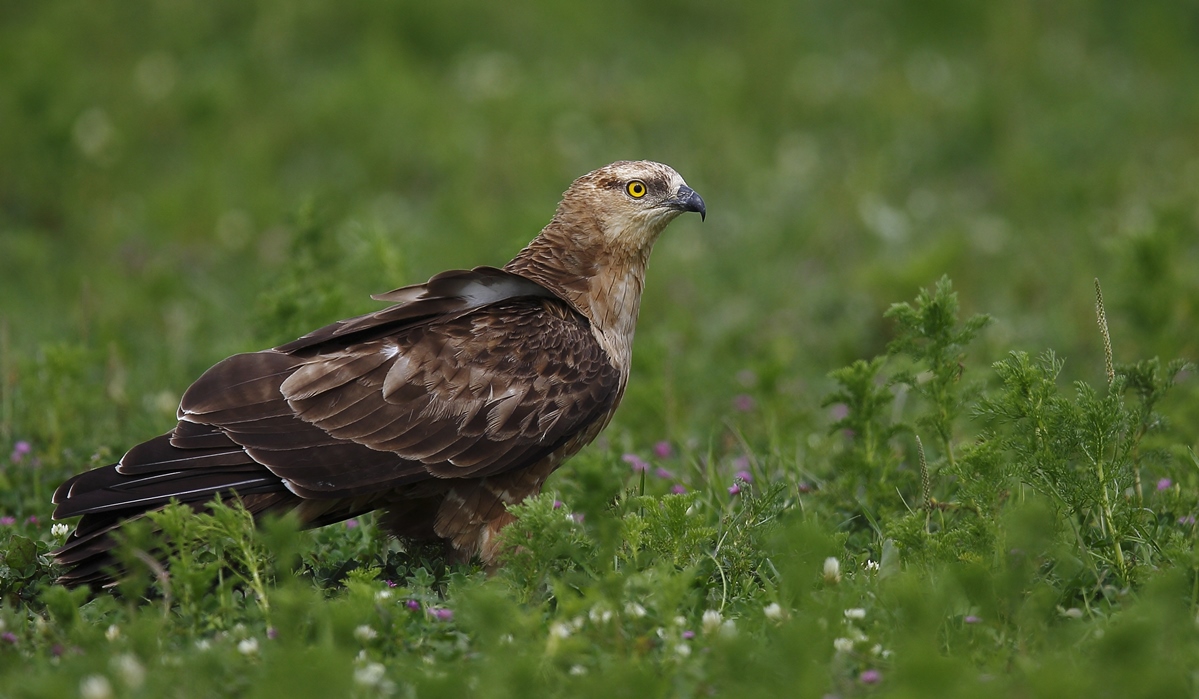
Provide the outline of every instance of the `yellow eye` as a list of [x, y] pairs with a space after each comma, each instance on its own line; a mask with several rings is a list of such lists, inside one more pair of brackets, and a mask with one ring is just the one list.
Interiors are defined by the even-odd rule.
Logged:
[[640, 199], [646, 195], [647, 191], [646, 185], [640, 180], [632, 180], [627, 184], [626, 189], [627, 193], [634, 198]]

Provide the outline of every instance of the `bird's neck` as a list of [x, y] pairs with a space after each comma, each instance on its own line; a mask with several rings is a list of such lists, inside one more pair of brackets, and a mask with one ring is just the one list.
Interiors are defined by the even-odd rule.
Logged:
[[602, 232], [585, 230], [577, 224], [563, 226], [556, 217], [539, 235], [506, 266], [505, 270], [531, 279], [559, 295], [590, 321], [594, 335], [621, 374], [623, 383], [627, 378], [631, 361], [631, 348], [643, 289], [649, 250], [620, 248], [604, 244]]

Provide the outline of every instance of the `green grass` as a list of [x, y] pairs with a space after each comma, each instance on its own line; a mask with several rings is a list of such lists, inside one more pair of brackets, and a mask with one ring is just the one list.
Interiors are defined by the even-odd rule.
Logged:
[[[897, 3], [518, 3], [12, 3], [0, 10], [0, 517], [1, 696], [339, 696], [1013, 696], [1188, 696], [1198, 691], [1192, 671], [1199, 659], [1199, 386], [1178, 358], [1199, 358], [1199, 32], [1199, 10], [1187, 2]], [[51, 586], [49, 495], [60, 480], [169, 428], [179, 395], [206, 367], [231, 353], [274, 345], [336, 318], [377, 307], [368, 297], [449, 268], [503, 263], [535, 234], [572, 178], [617, 158], [651, 158], [674, 165], [707, 200], [710, 217], [675, 222], [654, 250], [626, 400], [604, 436], [555, 475], [509, 534], [523, 544], [493, 579], [379, 537], [372, 520], [301, 534], [282, 521], [255, 533], [234, 508], [200, 518], [163, 513], [173, 552], [165, 579], [136, 556], [150, 532], [133, 528], [125, 552], [136, 571], [117, 596], [88, 597]], [[1095, 306], [1095, 279], [1102, 283], [1113, 361], [1110, 378]], [[624, 456], [649, 463], [644, 479]]]

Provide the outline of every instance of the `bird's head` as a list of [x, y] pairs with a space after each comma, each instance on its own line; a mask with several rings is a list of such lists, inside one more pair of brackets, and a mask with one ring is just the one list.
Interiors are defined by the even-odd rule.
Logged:
[[681, 176], [669, 166], [651, 161], [619, 161], [600, 168], [577, 179], [564, 194], [558, 215], [576, 219], [590, 219], [596, 223], [609, 246], [647, 252], [666, 225], [683, 212], [699, 212], [702, 218], [707, 215], [704, 200], [687, 185]]

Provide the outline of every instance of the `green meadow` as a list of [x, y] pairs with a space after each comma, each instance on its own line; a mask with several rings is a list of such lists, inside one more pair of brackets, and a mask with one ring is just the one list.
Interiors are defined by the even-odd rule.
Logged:
[[[63, 2], [0, 6], [0, 697], [931, 697], [1182, 697], [1199, 695], [1199, 383], [1189, 362], [1199, 356], [1199, 5], [1186, 0], [1023, 2], [548, 2]], [[543, 495], [520, 506], [504, 568], [494, 576], [384, 537], [370, 516], [308, 532], [283, 519], [255, 529], [234, 503], [198, 516], [171, 508], [123, 535], [128, 574], [111, 594], [56, 587], [50, 497], [58, 483], [172, 427], [181, 392], [208, 367], [230, 354], [275, 346], [331, 321], [380, 307], [368, 297], [455, 268], [503, 264], [536, 234], [573, 178], [620, 158], [669, 163], [707, 200], [708, 220], [683, 216], [665, 232], [652, 255], [627, 395], [606, 433], [552, 476]], [[163, 547], [165, 566], [143, 554]]]

